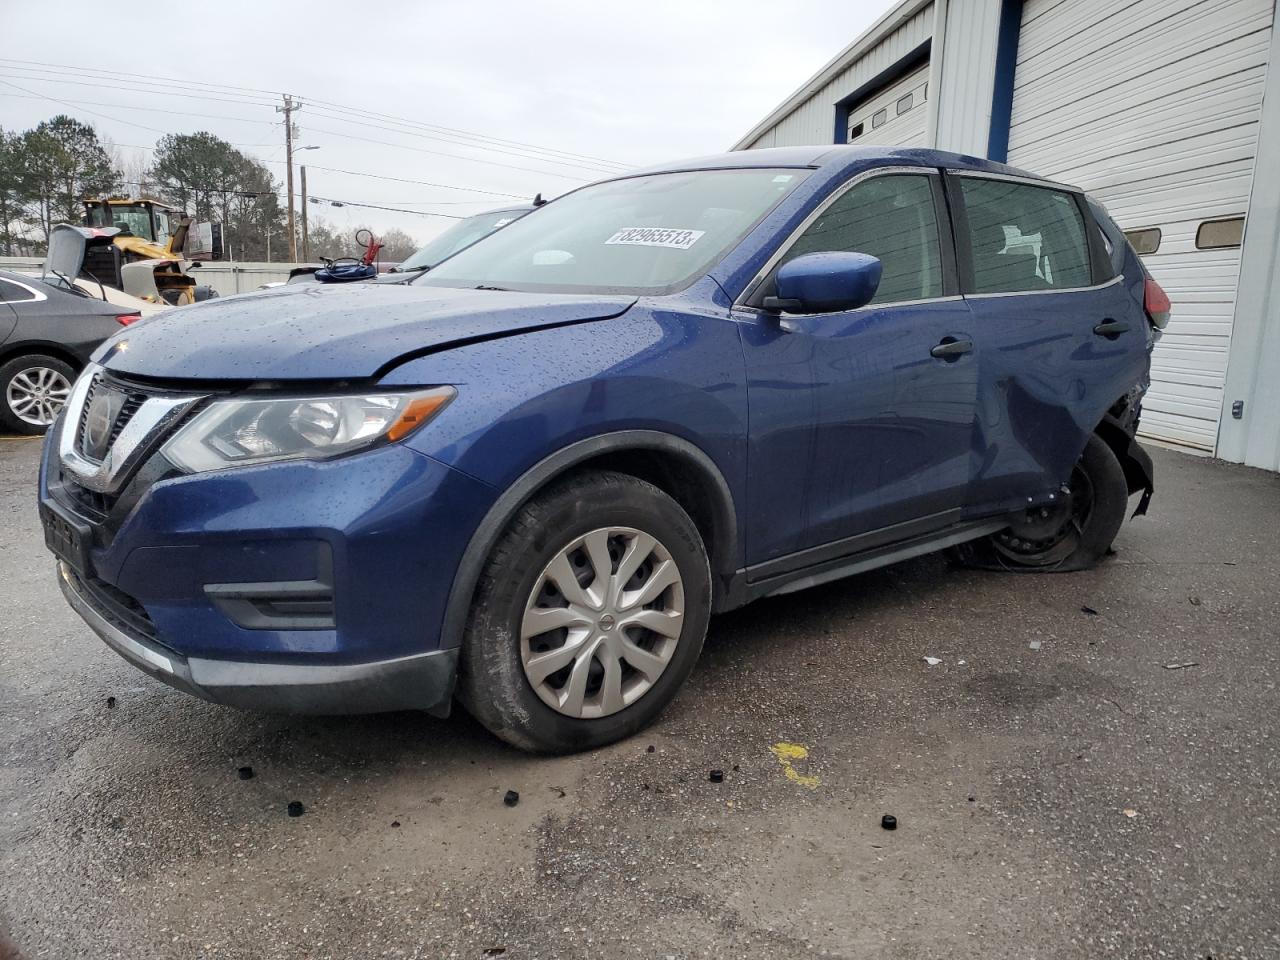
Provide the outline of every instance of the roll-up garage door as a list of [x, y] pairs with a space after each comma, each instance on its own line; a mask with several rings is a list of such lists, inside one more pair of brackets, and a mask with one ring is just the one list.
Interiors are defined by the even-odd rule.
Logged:
[[849, 110], [848, 142], [893, 146], [925, 146], [925, 141], [929, 68], [927, 64], [908, 76], [892, 84]]
[[1009, 147], [1009, 163], [1081, 187], [1102, 202], [1125, 231], [1139, 231], [1146, 266], [1174, 300], [1173, 317], [1153, 356], [1152, 386], [1144, 405], [1143, 434], [1211, 452], [1216, 444], [1239, 264], [1239, 227], [1248, 207], [1274, 0], [1025, 0], [1019, 43]]

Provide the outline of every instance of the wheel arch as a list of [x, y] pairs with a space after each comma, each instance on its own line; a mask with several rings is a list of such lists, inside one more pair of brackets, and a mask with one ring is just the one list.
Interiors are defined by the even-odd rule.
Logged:
[[1120, 462], [1130, 494], [1142, 491], [1143, 497], [1133, 516], [1145, 515], [1154, 490], [1154, 468], [1149, 454], [1141, 446], [1135, 438], [1136, 416], [1129, 411], [1128, 398], [1121, 398], [1094, 428], [1093, 432], [1107, 444]]
[[84, 361], [62, 346], [55, 343], [25, 340], [0, 346], [0, 366], [23, 356], [48, 356], [66, 363], [78, 374], [84, 366]]
[[723, 597], [739, 564], [738, 522], [731, 489], [715, 462], [695, 444], [676, 435], [650, 430], [629, 430], [605, 434], [581, 440], [559, 450], [535, 464], [505, 490], [481, 520], [466, 547], [451, 585], [440, 640], [442, 649], [460, 646], [480, 574], [493, 548], [519, 509], [552, 482], [586, 470], [610, 470], [635, 476], [654, 484], [676, 500], [690, 515], [707, 545], [713, 576], [714, 596]]

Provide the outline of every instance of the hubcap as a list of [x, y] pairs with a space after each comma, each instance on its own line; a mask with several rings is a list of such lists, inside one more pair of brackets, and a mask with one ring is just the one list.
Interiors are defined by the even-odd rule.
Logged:
[[559, 713], [576, 718], [596, 718], [611, 715], [636, 702], [653, 688], [675, 654], [683, 623], [685, 599], [681, 574], [668, 550], [652, 536], [630, 527], [598, 528], [574, 540], [557, 552], [541, 573], [526, 604], [520, 631], [520, 654], [525, 675], [541, 700]]
[[10, 381], [6, 389], [6, 398], [9, 408], [19, 419], [28, 424], [45, 427], [52, 424], [65, 404], [72, 385], [60, 372], [46, 367], [34, 366], [18, 372]]

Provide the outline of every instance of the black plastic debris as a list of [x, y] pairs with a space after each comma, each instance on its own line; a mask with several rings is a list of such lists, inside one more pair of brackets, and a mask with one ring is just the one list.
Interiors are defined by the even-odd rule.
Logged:
[[108, 709], [112, 709], [116, 707], [117, 702], [115, 696], [108, 696], [106, 701], [106, 705]]
[[1202, 605], [1202, 601], [1200, 597], [1196, 596], [1189, 596], [1188, 599], [1189, 603], [1194, 606], [1198, 606]]
[[241, 766], [237, 771], [239, 779], [243, 781], [253, 779], [256, 774], [251, 766]]
[[975, 802], [975, 797], [973, 796], [969, 796], [968, 798], [968, 802]]
[[709, 781], [713, 783], [721, 783], [724, 779], [724, 774], [723, 770], [717, 769], [713, 769], [709, 771]]
[[305, 809], [303, 803], [299, 801], [290, 801], [287, 806], [287, 813], [289, 817], [299, 817], [303, 815]]
[[653, 745], [648, 745], [647, 749], [646, 750], [647, 753], [654, 753], [655, 751], [655, 746]]
[[897, 821], [895, 816], [886, 814], [887, 815], [882, 816], [881, 824], [883, 829], [891, 831], [897, 829]]
[[1098, 614], [1098, 610], [1086, 605], [1080, 607], [1080, 611], [1088, 615], [1097, 616]]
[[735, 772], [739, 772], [740, 771], [740, 767], [738, 764], [734, 764], [731, 769]]
[[396, 821], [392, 821], [391, 826], [393, 828], [399, 828], [401, 824], [397, 819]]
[[506, 948], [502, 946], [495, 946], [484, 949], [484, 954], [487, 956], [496, 956], [504, 954], [506, 952]]
[[508, 807], [513, 807], [519, 803], [519, 793], [513, 790], [509, 790], [504, 794], [503, 803]]

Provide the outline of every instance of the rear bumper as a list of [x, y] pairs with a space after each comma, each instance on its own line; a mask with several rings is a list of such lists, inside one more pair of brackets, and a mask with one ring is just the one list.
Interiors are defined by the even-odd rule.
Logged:
[[129, 629], [129, 625], [98, 604], [66, 563], [57, 563], [59, 586], [70, 605], [105, 643], [135, 667], [173, 687], [215, 703], [248, 709], [294, 713], [343, 714], [422, 709], [440, 716], [448, 715], [456, 676], [457, 649], [445, 649], [380, 661], [335, 665], [316, 665], [234, 661], [183, 656]]

